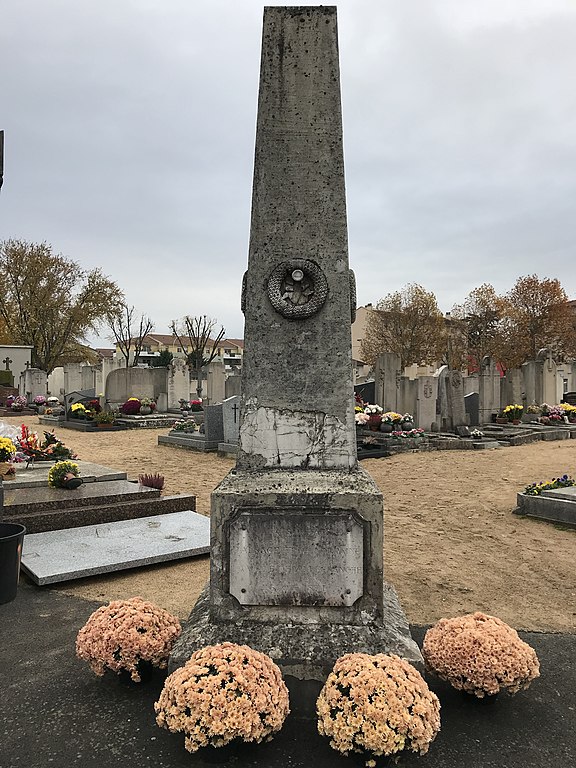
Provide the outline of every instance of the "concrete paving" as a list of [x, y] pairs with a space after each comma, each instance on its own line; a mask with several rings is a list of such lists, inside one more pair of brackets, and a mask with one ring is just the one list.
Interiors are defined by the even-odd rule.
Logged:
[[[209, 756], [185, 752], [182, 738], [156, 727], [153, 706], [162, 688], [164, 673], [158, 672], [149, 683], [139, 686], [123, 683], [113, 674], [98, 679], [84, 662], [75, 659], [74, 644], [77, 632], [98, 605], [45, 588], [35, 587], [23, 578], [16, 601], [0, 606], [0, 719], [0, 767], [5, 768], [125, 768], [133, 766], [153, 766], [157, 768], [187, 768], [215, 763]], [[439, 681], [428, 681], [441, 700], [442, 729], [426, 756], [403, 755], [400, 768], [533, 768], [576, 766], [576, 635], [520, 633], [537, 651], [541, 664], [541, 677], [527, 690], [514, 697], [500, 696], [493, 705], [484, 705], [461, 695]], [[364, 763], [355, 757], [341, 757], [317, 734], [313, 718], [298, 713], [289, 716], [282, 731], [269, 743], [242, 747], [234, 757], [223, 757], [222, 766], [274, 768], [355, 768]], [[421, 644], [424, 629], [414, 628], [414, 637]]]

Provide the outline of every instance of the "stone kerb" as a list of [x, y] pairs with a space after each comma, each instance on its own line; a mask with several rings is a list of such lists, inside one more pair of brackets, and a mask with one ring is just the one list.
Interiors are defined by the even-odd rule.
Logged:
[[538, 518], [542, 520], [564, 524], [576, 529], [576, 487], [545, 491], [540, 495], [534, 496], [521, 493], [517, 493], [517, 507], [514, 511], [515, 514]]

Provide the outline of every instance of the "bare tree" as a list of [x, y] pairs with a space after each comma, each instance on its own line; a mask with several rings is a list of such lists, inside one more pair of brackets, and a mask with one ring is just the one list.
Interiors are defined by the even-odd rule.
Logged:
[[133, 359], [132, 366], [136, 366], [140, 356], [146, 335], [152, 331], [154, 325], [152, 320], [143, 314], [137, 319], [135, 306], [128, 306], [124, 301], [116, 313], [110, 313], [108, 317], [108, 324], [112, 332], [115, 341], [125, 361], [126, 368], [129, 367], [130, 352], [133, 350]]
[[187, 315], [178, 323], [172, 320], [170, 328], [178, 340], [179, 344], [186, 356], [187, 363], [196, 372], [197, 388], [197, 395], [200, 400], [202, 396], [202, 369], [209, 365], [218, 354], [218, 346], [225, 334], [225, 330], [222, 325], [215, 338], [211, 337], [217, 324], [216, 320], [209, 318], [205, 315], [192, 317]]

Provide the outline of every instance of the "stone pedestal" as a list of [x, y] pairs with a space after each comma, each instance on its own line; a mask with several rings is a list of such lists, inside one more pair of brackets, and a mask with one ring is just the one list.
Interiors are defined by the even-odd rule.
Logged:
[[420, 652], [412, 639], [394, 590], [383, 582], [383, 526], [382, 495], [370, 476], [361, 467], [352, 472], [267, 470], [260, 472], [233, 470], [212, 493], [211, 530], [211, 587], [195, 607], [185, 632], [172, 651], [172, 667], [183, 664], [196, 648], [225, 640], [247, 644], [272, 656], [285, 673], [299, 679], [323, 681], [338, 657], [348, 652], [394, 652], [420, 665]]

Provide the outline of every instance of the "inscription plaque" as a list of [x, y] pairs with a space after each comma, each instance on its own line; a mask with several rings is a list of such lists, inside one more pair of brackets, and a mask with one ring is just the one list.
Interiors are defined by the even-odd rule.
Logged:
[[363, 595], [364, 543], [364, 527], [362, 519], [348, 511], [324, 514], [291, 507], [289, 512], [276, 509], [243, 509], [229, 524], [229, 591], [242, 605], [299, 606], [350, 606]]

